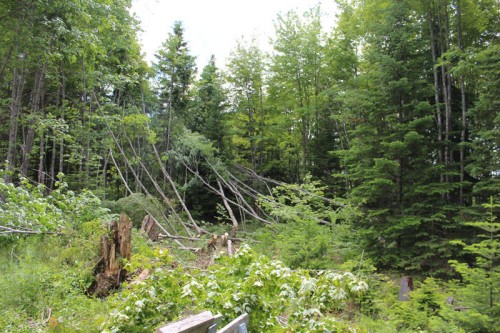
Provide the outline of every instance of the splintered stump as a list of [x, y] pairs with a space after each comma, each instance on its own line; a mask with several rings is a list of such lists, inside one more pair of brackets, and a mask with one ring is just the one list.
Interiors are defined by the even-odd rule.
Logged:
[[111, 290], [118, 288], [121, 281], [125, 279], [126, 275], [126, 271], [123, 267], [123, 258], [130, 260], [131, 250], [131, 235], [132, 223], [126, 215], [121, 214], [118, 221], [112, 221], [109, 227], [109, 234], [101, 236], [100, 241], [100, 259], [94, 270], [95, 279], [88, 290], [88, 294], [99, 297], [104, 297], [108, 295]]

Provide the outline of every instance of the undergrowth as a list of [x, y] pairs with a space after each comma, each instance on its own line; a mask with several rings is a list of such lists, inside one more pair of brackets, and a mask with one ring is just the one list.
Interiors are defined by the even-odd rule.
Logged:
[[[397, 278], [376, 273], [368, 258], [344, 253], [342, 257], [352, 259], [333, 265], [339, 270], [323, 269], [332, 260], [331, 249], [325, 250], [328, 255], [315, 262], [306, 251], [295, 253], [285, 244], [287, 236], [314, 249], [314, 242], [320, 240], [337, 250], [345, 249], [350, 237], [342, 238], [342, 245], [334, 244], [341, 229], [324, 233], [318, 228], [301, 238], [303, 228], [312, 224], [301, 221], [282, 222], [279, 228], [264, 233], [279, 235], [275, 254], [293, 254], [287, 259], [294, 267], [260, 254], [244, 243], [232, 257], [217, 253], [213, 264], [205, 268], [196, 265], [196, 256], [174, 256], [168, 243], [151, 243], [134, 230], [132, 256], [125, 264], [129, 280], [108, 297], [101, 299], [90, 297], [85, 293], [93, 280], [93, 271], [98, 259], [99, 237], [107, 232], [105, 226], [111, 218], [104, 209], [87, 209], [99, 205], [98, 199], [88, 192], [80, 195], [65, 191], [62, 185], [51, 197], [45, 198], [40, 188], [6, 188], [1, 207], [9, 225], [37, 230], [65, 231], [55, 234], [0, 237], [0, 305], [0, 332], [149, 332], [166, 323], [207, 309], [223, 316], [223, 325], [243, 313], [248, 313], [250, 318], [249, 332], [360, 332], [498, 332], [498, 269], [496, 265], [498, 224], [491, 215], [483, 222], [475, 222], [476, 226], [487, 233], [481, 242], [469, 245], [459, 243], [479, 259], [473, 268], [458, 262], [452, 262], [463, 280], [447, 282], [431, 279], [416, 279], [416, 287], [406, 302], [399, 301]], [[308, 211], [303, 198], [296, 198], [294, 210], [300, 209], [312, 219], [325, 210]], [[278, 205], [270, 213], [280, 210], [280, 218], [292, 213], [289, 207]], [[12, 207], [24, 213], [25, 221], [15, 221]], [[41, 220], [36, 220], [41, 206], [53, 215], [40, 214]], [[70, 223], [56, 220], [66, 212]], [[452, 304], [446, 301], [451, 295], [456, 298]], [[307, 263], [314, 263], [314, 269], [307, 267]], [[342, 217], [339, 209], [334, 217]]]

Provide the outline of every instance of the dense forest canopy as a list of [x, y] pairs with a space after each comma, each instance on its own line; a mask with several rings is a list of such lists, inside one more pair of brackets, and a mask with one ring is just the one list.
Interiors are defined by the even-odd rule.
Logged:
[[[498, 300], [498, 261], [498, 206], [500, 187], [500, 6], [496, 0], [338, 0], [337, 23], [331, 31], [324, 31], [320, 5], [302, 13], [291, 10], [277, 15], [270, 53], [260, 49], [252, 38], [239, 40], [223, 68], [217, 67], [216, 55], [200, 70], [186, 40], [183, 22], [175, 22], [150, 66], [144, 61], [137, 35], [140, 24], [130, 13], [131, 0], [4, 0], [0, 2], [0, 153], [1, 169], [0, 196], [0, 237], [30, 233], [61, 232], [62, 211], [79, 200], [87, 204], [100, 200], [113, 211], [128, 209], [136, 227], [146, 212], [155, 216], [169, 235], [190, 237], [207, 232], [206, 224], [246, 231], [246, 223], [264, 231], [260, 241], [294, 268], [330, 269], [329, 262], [365, 258], [378, 269], [445, 278], [459, 275], [469, 283], [474, 275], [463, 262], [486, 272], [481, 281], [489, 281], [490, 309]], [[15, 207], [25, 215], [13, 214], [9, 198], [19, 198]], [[69, 203], [51, 205], [70, 190]], [[24, 211], [33, 195], [40, 204]], [[495, 322], [484, 318], [483, 327], [493, 327]], [[342, 233], [346, 239], [327, 238]], [[484, 221], [477, 226], [470, 221]]]

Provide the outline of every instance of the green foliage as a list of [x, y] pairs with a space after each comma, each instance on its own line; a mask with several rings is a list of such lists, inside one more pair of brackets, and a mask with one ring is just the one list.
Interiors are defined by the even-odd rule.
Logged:
[[5, 332], [44, 332], [49, 330], [51, 326], [65, 332], [97, 332], [105, 319], [108, 308], [107, 304], [87, 297], [84, 293], [94, 279], [92, 273], [98, 251], [98, 241], [99, 233], [84, 233], [77, 237], [57, 236], [34, 236], [27, 238], [22, 238], [6, 246], [0, 247], [0, 263], [2, 267], [2, 272], [0, 280], [0, 301], [2, 305], [0, 312], [0, 331]]
[[[112, 303], [117, 305], [111, 316], [110, 331], [117, 330], [131, 332], [153, 329], [159, 322], [175, 319], [188, 310], [210, 310], [215, 313], [222, 313], [225, 324], [244, 312], [250, 314], [250, 332], [297, 332], [352, 331], [351, 325], [341, 319], [341, 314], [356, 298], [366, 292], [368, 285], [350, 273], [335, 273], [328, 270], [313, 274], [305, 270], [292, 271], [281, 263], [256, 254], [248, 246], [244, 246], [232, 257], [220, 257], [215, 264], [204, 271], [194, 271], [188, 272], [180, 268], [174, 269], [168, 267], [171, 260], [166, 257], [165, 261], [158, 259], [151, 268], [152, 272], [148, 279], [136, 284], [131, 284], [113, 298]], [[332, 313], [339, 314], [333, 318]], [[131, 263], [136, 259], [132, 258]]]
[[345, 259], [347, 246], [353, 247], [350, 251], [354, 252], [354, 246], [348, 239], [350, 221], [360, 217], [360, 212], [346, 200], [324, 198], [325, 187], [321, 186], [320, 182], [312, 180], [310, 175], [306, 175], [303, 185], [281, 185], [274, 188], [272, 196], [262, 196], [259, 200], [262, 207], [272, 216], [278, 218], [279, 223], [268, 226], [267, 230], [261, 238], [267, 251], [275, 251], [279, 258], [292, 267], [298, 267], [318, 269], [331, 268]]
[[223, 87], [223, 81], [215, 62], [215, 56], [212, 56], [208, 64], [204, 67], [199, 80], [195, 85], [196, 92], [192, 104], [190, 112], [191, 114], [191, 120], [188, 126], [191, 130], [196, 131], [203, 135], [208, 139], [212, 141], [214, 146], [221, 152], [225, 150], [223, 144], [228, 130], [224, 125], [224, 112], [227, 107], [227, 93]]
[[499, 332], [500, 322], [500, 266], [498, 266], [498, 260], [500, 253], [500, 223], [496, 222], [495, 209], [500, 208], [500, 204], [495, 204], [492, 197], [491, 202], [483, 205], [487, 210], [485, 221], [469, 222], [467, 225], [480, 229], [482, 233], [478, 235], [477, 242], [468, 245], [461, 241], [452, 242], [463, 246], [464, 250], [473, 255], [475, 259], [474, 265], [470, 265], [453, 260], [449, 262], [461, 276], [462, 281], [454, 284], [452, 289], [455, 293], [455, 306], [465, 308], [465, 311], [451, 311], [446, 315], [458, 322], [472, 332]]
[[[0, 330], [7, 332], [41, 332], [51, 328], [68, 332], [77, 332], [98, 331], [106, 316], [107, 306], [89, 298], [84, 294], [93, 280], [93, 271], [98, 251], [99, 237], [103, 232], [101, 219], [107, 219], [108, 211], [100, 206], [100, 200], [87, 190], [77, 194], [67, 189], [67, 184], [62, 182], [56, 184], [57, 188], [48, 195], [43, 185], [34, 186], [24, 179], [18, 188], [0, 179], [1, 201], [0, 205], [1, 223], [0, 228], [4, 235], [15, 235], [16, 237], [5, 237], [0, 244], [0, 263], [2, 267], [0, 287], [3, 291], [0, 296], [0, 302], [3, 306], [1, 311]], [[22, 237], [27, 234], [57, 232], [59, 235], [34, 235]]]
[[159, 221], [163, 220], [161, 213], [162, 206], [157, 199], [151, 196], [147, 196], [141, 193], [134, 193], [126, 197], [121, 198], [113, 202], [108, 201], [103, 203], [112, 213], [119, 214], [123, 213], [127, 215], [133, 223], [136, 228], [140, 228], [141, 225], [144, 218], [147, 214], [151, 214], [155, 219]]
[[263, 166], [266, 151], [276, 149], [270, 145], [271, 133], [269, 123], [270, 113], [266, 105], [265, 97], [267, 64], [264, 52], [257, 47], [257, 42], [253, 40], [248, 43], [240, 40], [230, 55], [227, 65], [228, 70], [226, 76], [226, 80], [231, 91], [230, 98], [230, 109], [225, 126], [229, 129], [228, 156], [234, 161], [243, 165], [249, 166], [254, 170], [260, 170]]
[[162, 44], [156, 55], [157, 61], [154, 65], [155, 72], [158, 85], [158, 99], [162, 103], [155, 123], [159, 127], [157, 133], [165, 133], [161, 138], [162, 148], [169, 150], [172, 142], [172, 138], [178, 134], [175, 131], [182, 129], [181, 123], [188, 124], [191, 122], [191, 115], [188, 111], [188, 106], [190, 101], [189, 94], [189, 88], [193, 81], [196, 72], [195, 61], [195, 57], [189, 54], [188, 44], [184, 36], [184, 27], [181, 21], [176, 21], [171, 32], [168, 37]]
[[107, 210], [102, 208], [100, 200], [90, 192], [85, 190], [78, 194], [69, 190], [67, 184], [63, 182], [57, 182], [55, 190], [46, 196], [47, 188], [43, 185], [34, 186], [24, 179], [18, 187], [11, 183], [5, 183], [3, 179], [0, 179], [0, 228], [0, 235], [6, 235], [69, 231], [84, 222], [107, 217]]
[[417, 283], [414, 291], [410, 292], [410, 298], [407, 302], [398, 300], [399, 285], [395, 278], [379, 275], [369, 281], [371, 288], [362, 301], [361, 314], [357, 316], [357, 321], [362, 328], [369, 332], [385, 332], [392, 333], [401, 332], [452, 333], [465, 332], [460, 324], [445, 315], [449, 310], [453, 311], [447, 301], [449, 294], [444, 284], [437, 280], [430, 278], [425, 279], [422, 283]]
[[447, 307], [445, 294], [442, 293], [438, 284], [434, 279], [428, 278], [414, 291], [410, 293], [410, 301], [398, 302], [393, 309], [393, 317], [391, 321], [398, 329], [421, 330], [425, 332], [457, 332], [458, 328], [442, 317], [442, 310]]

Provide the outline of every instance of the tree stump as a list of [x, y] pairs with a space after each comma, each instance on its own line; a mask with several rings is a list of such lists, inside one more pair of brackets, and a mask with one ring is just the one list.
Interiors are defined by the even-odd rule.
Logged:
[[132, 223], [125, 214], [121, 214], [118, 221], [112, 221], [109, 227], [109, 234], [101, 236], [100, 241], [100, 259], [94, 270], [95, 280], [87, 291], [89, 295], [100, 297], [105, 297], [109, 295], [110, 291], [119, 287], [121, 281], [125, 279], [127, 273], [123, 266], [123, 257], [130, 261], [131, 249], [131, 235]]
[[400, 289], [398, 299], [401, 301], [406, 301], [410, 300], [410, 296], [409, 294], [413, 289], [413, 282], [412, 277], [408, 276], [406, 276], [401, 279], [400, 285]]
[[157, 222], [152, 216], [148, 214], [144, 217], [141, 228], [141, 232], [143, 232], [149, 239], [153, 241], [157, 241], [159, 237], [160, 232], [160, 228], [158, 227]]

